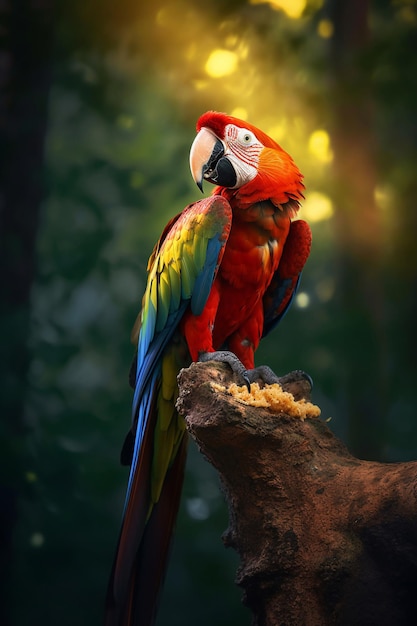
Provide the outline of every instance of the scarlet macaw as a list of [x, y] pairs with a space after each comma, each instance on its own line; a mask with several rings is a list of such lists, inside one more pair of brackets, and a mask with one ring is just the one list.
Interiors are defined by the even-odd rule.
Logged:
[[153, 623], [181, 492], [187, 443], [184, 421], [175, 409], [178, 371], [193, 361], [217, 359], [229, 362], [247, 384], [260, 376], [269, 383], [278, 379], [269, 368], [254, 368], [254, 354], [260, 341], [283, 317], [296, 291], [301, 271], [310, 252], [311, 232], [306, 222], [292, 219], [296, 215], [304, 188], [301, 174], [292, 159], [275, 141], [249, 123], [222, 113], [209, 111], [197, 121], [197, 135], [190, 150], [190, 165], [193, 178], [202, 191], [203, 179], [217, 185], [210, 197], [189, 205], [167, 224], [149, 259], [147, 284], [140, 314], [131, 336], [138, 346], [134, 373], [133, 424], [122, 451], [122, 461], [131, 466], [120, 536], [108, 589], [106, 619], [107, 626], [148, 626]]

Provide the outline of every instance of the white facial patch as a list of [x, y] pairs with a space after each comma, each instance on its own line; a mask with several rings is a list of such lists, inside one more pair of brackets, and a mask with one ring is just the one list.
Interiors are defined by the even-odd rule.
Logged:
[[232, 152], [226, 152], [225, 154], [232, 165], [235, 171], [236, 177], [236, 183], [232, 189], [240, 188], [240, 187], [254, 179], [257, 174], [257, 168], [244, 161], [239, 157]]
[[258, 173], [259, 156], [264, 146], [258, 140], [252, 131], [230, 124], [225, 127], [225, 137], [224, 141], [226, 149], [224, 156], [228, 158], [235, 170], [237, 180], [236, 185], [232, 188], [238, 188], [252, 180]]

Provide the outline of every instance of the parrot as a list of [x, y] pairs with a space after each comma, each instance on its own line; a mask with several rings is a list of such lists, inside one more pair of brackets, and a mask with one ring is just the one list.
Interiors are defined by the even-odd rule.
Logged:
[[280, 380], [268, 366], [255, 366], [254, 355], [260, 341], [279, 323], [292, 302], [311, 248], [311, 230], [305, 220], [295, 219], [304, 195], [303, 177], [290, 155], [268, 135], [248, 122], [222, 112], [208, 111], [197, 120], [197, 133], [190, 150], [191, 177], [202, 192], [205, 180], [215, 185], [211, 195], [189, 205], [168, 222], [149, 259], [141, 311], [131, 333], [137, 352], [129, 378], [133, 389], [132, 424], [121, 451], [121, 461], [130, 468], [120, 533], [107, 591], [105, 625], [110, 626], [150, 626], [154, 624], [182, 490], [188, 438], [184, 418], [175, 410], [178, 396], [177, 374], [193, 362], [214, 360], [227, 362], [246, 387], [257, 379], [271, 384]]

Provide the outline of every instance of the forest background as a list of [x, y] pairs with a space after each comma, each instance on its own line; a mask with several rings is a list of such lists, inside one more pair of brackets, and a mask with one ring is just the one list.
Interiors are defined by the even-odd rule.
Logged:
[[[417, 2], [413, 0], [213, 0], [209, 3], [175, 0], [4, 1], [0, 7], [0, 271], [1, 465], [0, 508], [1, 578], [0, 623], [14, 625], [100, 625], [106, 585], [118, 532], [127, 474], [119, 464], [119, 450], [130, 421], [131, 396], [127, 376], [134, 349], [128, 340], [144, 288], [148, 255], [168, 219], [200, 196], [188, 171], [188, 154], [199, 115], [209, 109], [225, 111], [254, 123], [275, 138], [293, 157], [305, 176], [305, 201], [300, 216], [308, 220], [313, 230], [313, 247], [294, 306], [276, 331], [260, 346], [257, 360], [281, 374], [300, 367], [314, 377], [314, 400], [336, 434], [361, 458], [389, 461], [416, 459], [417, 429], [415, 392], [417, 332], [417, 172]], [[216, 475], [191, 444], [184, 493], [173, 552], [157, 624], [161, 626], [250, 624], [233, 581], [239, 559], [221, 544], [221, 534], [227, 525], [227, 512]]]

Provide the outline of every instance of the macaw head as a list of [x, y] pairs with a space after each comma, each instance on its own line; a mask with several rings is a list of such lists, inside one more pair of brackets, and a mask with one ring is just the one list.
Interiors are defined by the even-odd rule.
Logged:
[[271, 138], [262, 131], [248, 123], [223, 113], [209, 111], [201, 116], [197, 123], [197, 135], [190, 150], [190, 168], [194, 180], [202, 191], [203, 179], [218, 185], [213, 193], [223, 195], [237, 207], [244, 208], [262, 200], [270, 200], [280, 208], [289, 203], [292, 213], [298, 209], [304, 187], [301, 174], [291, 157]]

